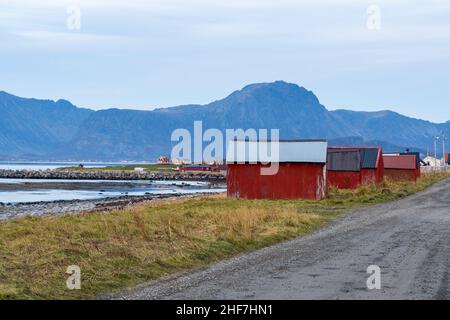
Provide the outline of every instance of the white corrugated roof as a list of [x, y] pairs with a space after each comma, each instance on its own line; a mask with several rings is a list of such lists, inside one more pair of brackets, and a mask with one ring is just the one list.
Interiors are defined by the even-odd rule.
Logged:
[[295, 140], [291, 141], [229, 141], [227, 149], [227, 163], [256, 163], [289, 162], [312, 163], [326, 163], [328, 142], [324, 140]]

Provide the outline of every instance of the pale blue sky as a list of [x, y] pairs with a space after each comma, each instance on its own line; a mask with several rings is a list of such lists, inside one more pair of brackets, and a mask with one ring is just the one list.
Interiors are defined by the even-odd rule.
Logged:
[[[97, 109], [111, 107], [146, 109], [192, 103], [207, 103], [223, 97], [249, 83], [282, 80], [296, 83], [314, 91], [324, 105], [331, 109], [344, 108], [359, 110], [390, 109], [411, 116], [442, 122], [450, 119], [450, 0], [344, 0], [340, 1], [326, 0], [110, 0], [18, 0], [10, 1], [0, 0], [0, 89], [20, 96], [53, 99], [65, 98], [77, 105]], [[71, 31], [66, 26], [67, 8], [71, 5], [78, 5], [81, 11], [81, 30]], [[381, 9], [381, 29], [377, 31], [367, 29], [367, 8], [375, 3]]]

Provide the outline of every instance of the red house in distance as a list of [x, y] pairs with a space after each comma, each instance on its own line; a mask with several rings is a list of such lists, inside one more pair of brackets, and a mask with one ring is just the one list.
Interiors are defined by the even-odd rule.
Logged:
[[417, 159], [417, 155], [412, 154], [406, 155], [384, 155], [383, 159], [385, 167], [385, 176], [392, 180], [397, 181], [416, 181], [420, 176], [420, 159]]
[[[291, 140], [287, 141], [279, 141], [279, 154], [278, 161], [274, 164], [278, 164], [278, 171], [272, 175], [264, 175], [260, 170], [270, 166], [268, 159], [256, 152], [249, 152], [250, 149], [256, 150], [272, 142], [262, 141], [230, 141], [228, 149], [232, 148], [237, 151], [231, 155], [227, 150], [227, 191], [228, 197], [251, 199], [308, 199], [319, 200], [324, 198], [327, 194], [326, 164], [327, 144], [326, 140]], [[240, 153], [236, 150], [247, 150]]]
[[329, 185], [342, 189], [355, 189], [363, 185], [378, 184], [382, 183], [384, 179], [384, 165], [381, 147], [329, 147], [328, 150], [327, 160], [328, 180]]

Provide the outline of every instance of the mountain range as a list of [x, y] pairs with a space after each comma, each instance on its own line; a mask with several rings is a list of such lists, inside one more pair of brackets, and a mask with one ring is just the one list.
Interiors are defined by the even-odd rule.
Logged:
[[203, 121], [203, 129], [216, 128], [221, 130], [242, 128], [269, 129], [280, 129], [280, 139], [302, 139], [325, 138], [335, 145], [382, 145], [386, 151], [403, 151], [407, 148], [424, 152], [432, 145], [434, 135], [450, 128], [450, 122], [440, 124], [408, 117], [391, 111], [361, 112], [346, 110], [337, 110], [331, 111], [322, 105], [314, 93], [298, 85], [279, 81], [275, 82], [252, 84], [232, 93], [226, 98], [204, 105], [188, 105], [144, 111], [121, 109], [110, 109], [97, 111], [77, 107], [65, 100], [54, 101], [22, 98], [0, 91], [0, 160], [91, 160], [102, 161], [139, 160], [154, 161], [159, 155], [169, 154], [173, 145], [171, 134], [176, 128], [184, 128], [192, 131], [194, 121], [199, 120]]

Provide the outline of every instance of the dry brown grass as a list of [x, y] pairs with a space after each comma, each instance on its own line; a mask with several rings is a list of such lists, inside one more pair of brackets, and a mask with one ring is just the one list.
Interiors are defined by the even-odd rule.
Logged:
[[[262, 202], [238, 201], [217, 197], [169, 202], [136, 207], [122, 211], [63, 216], [50, 218], [25, 218], [0, 223], [0, 298], [89, 298], [103, 292], [132, 285], [173, 272], [198, 266], [303, 234], [331, 219], [335, 215], [301, 214], [284, 207], [269, 207]], [[79, 265], [82, 271], [82, 291], [68, 291], [65, 286], [65, 271], [68, 265]]]
[[[139, 205], [125, 210], [42, 218], [29, 217], [0, 223], [0, 298], [7, 299], [66, 298], [70, 299], [94, 297], [99, 294], [131, 286], [175, 272], [201, 266], [242, 253], [306, 234], [321, 227], [350, 208], [396, 199], [418, 191], [448, 176], [435, 175], [422, 178], [417, 184], [385, 182], [381, 187], [364, 187], [355, 191], [331, 190], [329, 198], [322, 201], [256, 201], [227, 199], [223, 196], [204, 197], [199, 199], [167, 200]], [[79, 265], [82, 272], [82, 290], [69, 291], [65, 286], [66, 276], [65, 271], [68, 265]]]

